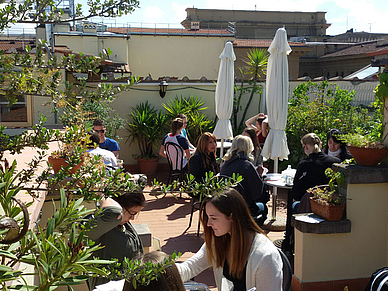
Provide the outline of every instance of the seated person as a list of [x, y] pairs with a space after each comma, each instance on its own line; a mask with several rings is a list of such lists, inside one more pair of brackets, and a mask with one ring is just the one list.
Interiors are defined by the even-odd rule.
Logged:
[[205, 173], [210, 171], [217, 175], [220, 171], [219, 164], [217, 163], [216, 156], [217, 143], [216, 138], [213, 134], [209, 132], [205, 132], [200, 136], [197, 147], [195, 153], [191, 158], [189, 164], [189, 171], [195, 178], [196, 182], [201, 182], [205, 177]]
[[248, 128], [252, 128], [255, 130], [260, 146], [263, 147], [264, 143], [269, 132], [268, 120], [268, 116], [263, 113], [259, 113], [259, 114], [252, 117], [248, 119], [245, 123]]
[[253, 160], [252, 154], [253, 146], [251, 139], [245, 136], [240, 135], [235, 137], [230, 148], [224, 157], [224, 164], [222, 165], [220, 174], [231, 177], [234, 173], [239, 174], [243, 177], [241, 193], [245, 200], [252, 216], [258, 224], [262, 225], [266, 218], [268, 210], [265, 204], [269, 201], [269, 194], [265, 189], [264, 184], [251, 161]]
[[187, 139], [189, 146], [190, 150], [195, 150], [195, 149], [194, 145], [192, 145], [188, 137], [186, 129], [188, 123], [187, 120], [187, 116], [185, 114], [181, 113], [179, 114], [178, 114], [177, 118], [181, 118], [183, 121], [183, 128], [181, 132], [181, 135], [185, 137]]
[[[183, 169], [184, 168], [185, 168], [190, 157], [189, 145], [187, 139], [185, 138], [180, 134], [183, 128], [183, 120], [179, 118], [176, 118], [172, 121], [171, 126], [171, 132], [166, 135], [163, 139], [162, 144], [159, 151], [159, 155], [166, 157], [165, 146], [166, 143], [169, 142], [176, 144], [181, 147], [184, 151]], [[173, 169], [181, 170], [182, 169], [178, 169], [177, 165], [173, 165]], [[176, 162], [176, 158], [172, 158], [172, 163]], [[177, 153], [173, 153], [171, 154], [175, 154]]]
[[99, 133], [100, 140], [99, 147], [103, 149], [109, 150], [115, 154], [116, 158], [118, 158], [119, 154], [120, 148], [117, 142], [113, 139], [109, 138], [105, 136], [106, 129], [104, 121], [100, 119], [96, 119], [93, 123], [93, 130], [94, 130]]
[[241, 135], [250, 137], [254, 147], [252, 154], [254, 158], [252, 162], [256, 168], [261, 178], [263, 172], [267, 173], [268, 171], [263, 165], [263, 158], [261, 155], [261, 150], [262, 150], [258, 141], [257, 135], [255, 134], [255, 130], [252, 128], [245, 128], [242, 133]]
[[119, 168], [116, 157], [113, 152], [97, 147], [95, 149], [95, 146], [99, 145], [100, 139], [99, 134], [95, 131], [93, 130], [88, 133], [90, 136], [90, 143], [88, 143], [87, 148], [88, 148], [87, 152], [94, 156], [95, 155], [101, 156], [105, 165], [106, 165], [108, 170], [115, 170]]
[[[159, 272], [159, 276], [153, 280], [147, 285], [142, 285], [141, 282], [137, 282], [137, 288], [133, 288], [132, 279], [130, 282], [125, 280], [114, 281], [101, 285], [95, 287], [94, 291], [172, 291], [170, 290], [179, 291], [186, 291], [176, 265], [173, 262], [173, 264], [165, 268], [163, 272]], [[170, 257], [165, 253], [161, 251], [155, 251], [143, 255], [136, 259], [141, 261], [142, 264], [149, 262], [156, 264], [158, 263], [162, 263]]]
[[310, 199], [309, 201], [310, 194], [306, 193], [307, 189], [314, 187], [314, 186], [327, 184], [329, 181], [325, 174], [326, 169], [332, 166], [333, 163], [341, 163], [340, 159], [333, 157], [327, 155], [321, 151], [321, 139], [314, 133], [308, 133], [301, 140], [302, 145], [305, 153], [308, 157], [304, 159], [298, 164], [291, 193], [293, 199], [296, 200], [288, 210], [288, 216], [286, 224], [286, 229], [285, 238], [282, 244], [282, 250], [286, 252], [293, 252], [294, 247], [293, 244], [293, 236], [294, 232], [291, 223], [291, 217], [292, 213], [306, 213], [311, 212]]
[[323, 152], [330, 156], [336, 157], [343, 161], [347, 159], [351, 159], [352, 157], [347, 147], [346, 143], [340, 140], [340, 136], [343, 134], [340, 130], [336, 129], [331, 129], [327, 134], [327, 142]]
[[333, 163], [339, 163], [342, 161], [338, 158], [327, 155], [321, 151], [321, 146], [322, 144], [320, 138], [314, 133], [309, 133], [304, 136], [301, 140], [302, 145], [305, 153], [308, 157], [304, 159], [298, 164], [294, 180], [292, 191], [292, 196], [294, 200], [299, 201], [305, 194], [307, 189], [311, 188], [317, 185], [323, 185], [329, 183], [329, 178], [325, 174], [325, 170], [330, 167], [331, 167]]
[[282, 290], [283, 276], [283, 264], [278, 250], [253, 220], [249, 213], [248, 207], [240, 193], [233, 189], [227, 188], [221, 192], [205, 198], [201, 204], [200, 219], [204, 232], [204, 243], [197, 253], [183, 263], [178, 263], [177, 266], [182, 279], [185, 282], [196, 276], [203, 271], [211, 267], [218, 290], [237, 291], [244, 290], [278, 291]]

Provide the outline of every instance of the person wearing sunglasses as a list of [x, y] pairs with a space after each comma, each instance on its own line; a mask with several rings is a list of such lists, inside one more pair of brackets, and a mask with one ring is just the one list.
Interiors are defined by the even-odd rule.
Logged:
[[[100, 205], [101, 211], [97, 212], [90, 222], [90, 230], [88, 227], [87, 235], [90, 239], [104, 247], [93, 253], [93, 257], [98, 257], [106, 260], [117, 259], [119, 263], [122, 263], [125, 257], [131, 259], [143, 253], [143, 245], [136, 231], [130, 223], [140, 212], [146, 206], [145, 198], [142, 192], [130, 192], [111, 198], [102, 198]], [[89, 290], [93, 290], [95, 286], [109, 282], [109, 278], [99, 277], [89, 277], [88, 282]]]
[[115, 154], [116, 158], [118, 158], [119, 154], [120, 148], [117, 141], [113, 139], [109, 138], [105, 136], [106, 130], [105, 124], [103, 120], [99, 119], [95, 119], [93, 123], [93, 130], [97, 132], [99, 135], [100, 140], [99, 147], [103, 149], [109, 150]]

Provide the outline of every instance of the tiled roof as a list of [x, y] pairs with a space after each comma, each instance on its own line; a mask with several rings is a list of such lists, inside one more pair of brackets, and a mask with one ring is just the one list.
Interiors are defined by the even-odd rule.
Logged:
[[340, 57], [344, 56], [361, 55], [367, 56], [365, 55], [371, 52], [374, 52], [380, 49], [380, 48], [375, 47], [377, 46], [377, 41], [371, 41], [373, 42], [368, 42], [357, 44], [353, 46], [334, 52], [330, 54], [327, 54], [321, 57], [322, 58]]
[[[235, 39], [233, 42], [233, 46], [236, 47], [250, 47], [267, 48], [269, 47], [272, 41], [272, 39]], [[288, 42], [291, 47], [307, 47], [307, 45], [303, 43], [295, 42]]]
[[136, 34], [155, 35], [153, 34], [160, 35], [193, 35], [216, 36], [223, 35], [228, 36], [233, 36], [233, 34], [227, 30], [213, 29], [208, 29], [190, 30], [183, 28], [149, 28], [127, 27], [129, 28], [123, 27], [118, 27], [114, 28], [108, 28], [107, 31], [116, 33], [127, 34]]
[[10, 39], [3, 40], [5, 39], [1, 40], [0, 41], [0, 50], [7, 52], [15, 51], [20, 52], [24, 51], [24, 48], [28, 45], [32, 47], [35, 47], [35, 40], [33, 44], [30, 44], [30, 40], [23, 40], [25, 41]]

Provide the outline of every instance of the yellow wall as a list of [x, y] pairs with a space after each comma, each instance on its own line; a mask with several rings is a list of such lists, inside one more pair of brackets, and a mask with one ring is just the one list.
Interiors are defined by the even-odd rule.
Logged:
[[388, 265], [388, 183], [381, 183], [379, 184], [352, 184], [348, 185], [347, 194], [347, 207], [346, 211], [347, 217], [351, 222], [351, 232], [343, 234], [314, 234], [302, 233], [295, 229], [295, 251], [294, 274], [302, 281], [307, 282], [311, 282], [370, 277], [373, 271], [380, 267]]
[[152, 36], [131, 35], [129, 39], [125, 37], [109, 37], [83, 36], [78, 35], [76, 36], [57, 36], [56, 41], [56, 45], [66, 45], [75, 52], [81, 52], [87, 54], [99, 55], [105, 47], [112, 50], [111, 60], [128, 63], [133, 74], [137, 76], [147, 77], [149, 73], [154, 80], [164, 76], [174, 76], [180, 79], [185, 76], [192, 80], [199, 79], [204, 76], [209, 80], [214, 80], [218, 77], [219, 60], [219, 56], [223, 50], [225, 44], [229, 39], [221, 37]]

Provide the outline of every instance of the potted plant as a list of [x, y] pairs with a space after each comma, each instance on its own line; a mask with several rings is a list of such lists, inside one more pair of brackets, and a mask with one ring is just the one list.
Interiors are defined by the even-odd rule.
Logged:
[[156, 173], [158, 160], [158, 156], [154, 154], [154, 147], [160, 145], [164, 136], [167, 132], [167, 116], [161, 110], [157, 111], [147, 100], [146, 102], [142, 102], [136, 106], [131, 108], [130, 119], [132, 120], [127, 123], [126, 129], [128, 133], [128, 137], [127, 139], [130, 143], [137, 142], [141, 154], [137, 156], [140, 172], [148, 175], [152, 175]]
[[329, 185], [324, 185], [316, 186], [306, 191], [314, 195], [310, 197], [310, 201], [312, 212], [324, 218], [329, 221], [336, 221], [342, 218], [345, 207], [345, 197], [341, 194], [338, 187], [344, 183], [344, 174], [340, 172], [334, 172], [331, 168], [327, 168], [325, 172], [326, 176], [330, 177]]
[[357, 164], [361, 166], [372, 167], [377, 165], [383, 158], [387, 154], [388, 149], [381, 141], [380, 135], [376, 134], [372, 134], [364, 135], [357, 133], [351, 134], [346, 134], [340, 137], [347, 143], [349, 150]]
[[86, 141], [87, 135], [83, 127], [72, 126], [74, 127], [66, 127], [65, 131], [61, 132], [62, 131], [56, 131], [56, 138], [58, 142], [58, 150], [53, 151], [48, 158], [48, 161], [51, 165], [56, 175], [63, 167], [65, 173], [72, 174], [76, 173], [80, 169], [84, 162], [87, 142]]

